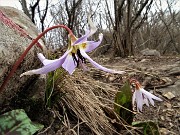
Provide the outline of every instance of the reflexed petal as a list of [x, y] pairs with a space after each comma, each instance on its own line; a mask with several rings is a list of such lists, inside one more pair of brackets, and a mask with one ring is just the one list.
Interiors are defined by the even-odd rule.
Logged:
[[55, 61], [51, 63], [46, 65], [41, 68], [33, 70], [28, 71], [20, 75], [21, 78], [22, 76], [26, 75], [41, 74], [47, 74], [47, 73], [55, 70], [61, 66], [65, 59], [66, 58], [61, 58], [63, 59], [59, 59], [53, 60]]
[[146, 105], [149, 106], [149, 102], [147, 97], [145, 96], [147, 95], [143, 95], [144, 97], [144, 99], [143, 100]]
[[96, 26], [94, 25], [89, 15], [88, 19], [88, 23], [90, 27], [90, 32], [88, 29], [85, 34], [85, 35], [77, 39], [73, 44], [74, 45], [82, 44], [82, 43], [87, 41], [87, 38], [94, 34], [97, 30]]
[[158, 97], [145, 90], [142, 88], [139, 90], [149, 98], [152, 98], [159, 101], [161, 101], [163, 100]]
[[[39, 53], [38, 56], [39, 60], [40, 59], [43, 64], [43, 65], [47, 65], [52, 63], [56, 61], [57, 60], [59, 59], [50, 60], [45, 58], [43, 54], [41, 53]], [[61, 59], [67, 56], [67, 54], [71, 52], [72, 49], [68, 50], [63, 54], [64, 55], [59, 58], [60, 59]]]
[[46, 59], [42, 53], [38, 53], [38, 55], [37, 55], [41, 62], [44, 63], [42, 62]]
[[47, 74], [47, 73], [55, 70], [61, 66], [65, 60], [65, 59], [67, 55], [71, 50], [69, 50], [65, 52], [63, 56], [58, 59], [52, 60], [45, 59], [44, 61], [44, 58], [46, 58], [42, 55], [38, 55], [38, 57], [39, 57], [41, 61], [43, 61], [44, 66], [42, 68], [31, 70], [21, 74], [20, 77], [24, 76], [25, 75], [41, 74]]
[[154, 105], [154, 102], [152, 98], [150, 97], [147, 99], [150, 101], [151, 105], [155, 106]]
[[88, 37], [94, 34], [97, 30], [97, 28], [92, 21], [92, 18], [91, 20], [90, 15], [88, 15], [88, 23], [90, 27], [90, 32], [88, 36]]
[[72, 57], [73, 56], [69, 54], [66, 58], [63, 64], [62, 65], [62, 66], [65, 70], [69, 72], [69, 74], [72, 74], [74, 71], [77, 65], [76, 61], [75, 63]]
[[88, 36], [90, 33], [90, 31], [87, 31], [85, 35], [77, 39], [72, 45], [73, 46], [74, 45], [78, 45], [83, 43], [87, 41]]
[[123, 71], [117, 71], [110, 69], [104, 67], [100, 65], [91, 59], [84, 51], [85, 50], [80, 49], [80, 51], [83, 57], [89, 60], [90, 62], [93, 66], [106, 72], [115, 73], [122, 74], [126, 72]]
[[43, 64], [43, 65], [47, 65], [56, 61], [57, 61], [57, 59], [51, 60], [46, 59], [42, 53], [40, 53], [39, 52], [38, 57]]
[[142, 113], [142, 107], [144, 102], [143, 101], [142, 93], [140, 91], [136, 91], [136, 95], [137, 109], [139, 109]]
[[93, 50], [98, 47], [101, 43], [103, 38], [103, 34], [101, 32], [99, 35], [99, 41], [98, 42], [92, 41], [87, 41], [86, 44], [87, 44], [85, 50], [84, 48], [85, 52], [89, 52]]

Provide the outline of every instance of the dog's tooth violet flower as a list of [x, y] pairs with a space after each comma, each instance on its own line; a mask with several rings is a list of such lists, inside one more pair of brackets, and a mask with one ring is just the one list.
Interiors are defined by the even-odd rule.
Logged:
[[33, 70], [28, 71], [22, 74], [21, 75], [21, 76], [25, 75], [42, 74], [46, 74], [49, 72], [53, 71], [62, 66], [63, 68], [71, 74], [74, 72], [75, 68], [79, 66], [79, 65], [85, 70], [87, 70], [87, 68], [85, 64], [86, 63], [86, 59], [95, 67], [104, 71], [112, 73], [117, 73], [121, 74], [126, 72], [122, 71], [117, 71], [110, 69], [104, 67], [100, 65], [91, 59], [86, 53], [87, 52], [89, 52], [93, 50], [100, 45], [101, 42], [103, 38], [103, 34], [99, 34], [99, 41], [87, 41], [88, 36], [89, 37], [96, 32], [97, 28], [94, 25], [90, 19], [89, 20], [90, 30], [87, 31], [83, 37], [77, 38], [71, 33], [68, 35], [69, 39], [68, 48], [64, 55], [58, 59], [53, 60], [49, 60], [44, 57], [43, 54], [39, 53], [38, 56], [38, 57], [43, 64], [44, 66], [41, 68]]
[[136, 101], [137, 109], [138, 113], [140, 110], [142, 113], [142, 108], [145, 103], [148, 107], [149, 105], [149, 101], [154, 107], [154, 103], [153, 99], [160, 101], [161, 101], [163, 100], [158, 97], [150, 93], [144, 89], [142, 87], [138, 81], [134, 79], [131, 79], [130, 82], [133, 87], [134, 87], [134, 91], [132, 99], [132, 103], [134, 107]]

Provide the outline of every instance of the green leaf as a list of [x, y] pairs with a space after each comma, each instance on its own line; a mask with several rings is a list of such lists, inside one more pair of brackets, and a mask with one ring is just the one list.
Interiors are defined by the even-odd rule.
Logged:
[[39, 130], [41, 130], [44, 126], [40, 124], [35, 123], [30, 120], [27, 115], [23, 109], [16, 109], [18, 110], [13, 110], [9, 112], [7, 112], [1, 115], [0, 118], [0, 134], [3, 135], [31, 135], [38, 131]]
[[[114, 107], [115, 112], [123, 119], [128, 123], [131, 124], [133, 120], [132, 105], [132, 92], [130, 86], [129, 81], [126, 81], [126, 82], [120, 89], [117, 93], [115, 97], [115, 103], [117, 103], [118, 105], [115, 104]], [[126, 108], [128, 109], [123, 109]], [[119, 105], [121, 106], [118, 106]]]
[[56, 68], [56, 71], [48, 73], [47, 80], [45, 95], [45, 99], [46, 107], [51, 108], [52, 104], [51, 98], [52, 96], [53, 90], [54, 92], [55, 85], [57, 82], [61, 82], [61, 81], [63, 78], [65, 73], [63, 69], [62, 68], [58, 68], [57, 70]]
[[159, 132], [158, 127], [156, 123], [152, 121], [144, 121], [146, 122], [140, 121], [136, 121], [138, 122], [134, 122], [131, 124], [135, 127], [143, 127], [143, 135], [159, 135]]

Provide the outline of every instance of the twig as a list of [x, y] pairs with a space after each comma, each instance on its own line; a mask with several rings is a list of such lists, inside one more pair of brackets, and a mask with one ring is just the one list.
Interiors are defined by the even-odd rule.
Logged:
[[174, 85], [174, 84], [177, 80], [171, 82], [170, 83], [162, 85], [154, 86], [145, 87], [145, 89], [155, 89], [164, 88], [169, 86]]
[[53, 119], [50, 125], [46, 128], [45, 129], [44, 131], [38, 133], [37, 135], [39, 135], [43, 134], [52, 127], [53, 122], [54, 123], [56, 116], [54, 111], [50, 111], [53, 113]]

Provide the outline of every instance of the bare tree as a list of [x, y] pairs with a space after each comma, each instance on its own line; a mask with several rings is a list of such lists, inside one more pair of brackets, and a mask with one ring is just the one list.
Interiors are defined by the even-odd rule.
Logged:
[[[77, 8], [81, 5], [82, 1], [83, 0], [77, 0], [77, 3], [76, 0], [71, 1], [71, 3], [69, 0], [69, 5], [68, 4], [68, 0], [65, 0], [65, 4], [66, 10], [68, 17], [68, 25], [67, 26], [71, 29], [73, 30], [73, 27], [76, 21], [75, 19], [77, 15], [76, 12]], [[70, 4], [72, 6], [69, 6]]]
[[[114, 0], [114, 6], [115, 18], [114, 35], [114, 40], [115, 54], [119, 56], [124, 57], [135, 54], [134, 53], [134, 50], [132, 40], [133, 42], [133, 36], [138, 28], [141, 26], [144, 21], [146, 17], [150, 7], [152, 4], [153, 0], [138, 0], [134, 1], [130, 0], [124, 0], [118, 1], [120, 0]], [[143, 11], [144, 10], [145, 10], [145, 14], [141, 15]]]
[[21, 4], [23, 10], [26, 15], [30, 18], [31, 18], [31, 14], [30, 14], [28, 9], [26, 0], [19, 0], [19, 1]]
[[27, 2], [26, 0], [19, 0], [19, 1], [21, 4], [23, 10], [26, 15], [31, 19], [33, 23], [37, 25], [36, 18], [37, 17], [36, 14], [37, 12], [38, 16], [38, 17], [40, 21], [41, 27], [41, 31], [43, 31], [45, 27], [44, 25], [45, 19], [46, 18], [48, 9], [49, 1], [47, 0], [46, 1], [45, 9], [41, 10], [40, 0], [36, 0], [35, 3], [33, 0], [29, 6], [29, 7], [28, 9]]
[[[41, 12], [39, 3], [38, 6], [38, 12], [41, 26], [41, 31], [44, 31], [45, 25], [44, 27], [44, 22], [47, 14], [48, 8], [49, 3], [48, 0], [46, 0], [46, 5], [44, 11]], [[42, 14], [42, 12], [43, 12], [43, 13]]]
[[[108, 44], [109, 46], [116, 56], [126, 57], [130, 55], [133, 55], [137, 52], [148, 47], [148, 48], [153, 49], [157, 49], [163, 54], [173, 51], [180, 53], [180, 46], [179, 48], [180, 40], [180, 32], [180, 15], [179, 10], [175, 10], [174, 6], [179, 0], [168, 0], [161, 2], [162, 0], [157, 1], [149, 0], [116, 0], [112, 1], [108, 0], [99, 0], [95, 1], [87, 0], [63, 0], [59, 1], [53, 5], [46, 0], [46, 4], [42, 9], [41, 5], [40, 0], [32, 0], [31, 3], [26, 3], [29, 1], [23, 0], [19, 0], [21, 3], [24, 12], [30, 17], [33, 22], [37, 24], [37, 20], [39, 21], [38, 26], [40, 23], [40, 29], [43, 31], [46, 25], [47, 26], [58, 24], [63, 24], [68, 26], [73, 32], [79, 38], [85, 31], [88, 25], [87, 20], [88, 13], [91, 12], [91, 18], [98, 28], [98, 31], [104, 33], [104, 36], [102, 44]], [[48, 46], [53, 46], [53, 48], [58, 48], [66, 45], [67, 41], [67, 32], [62, 29], [55, 29], [50, 32], [47, 36]], [[44, 23], [47, 23], [46, 17], [48, 12], [50, 12], [52, 20], [48, 20], [49, 25]], [[98, 32], [90, 38], [90, 40], [98, 39]], [[164, 9], [164, 5], [160, 5], [165, 3], [166, 1], [167, 5], [166, 9]], [[157, 4], [155, 3], [160, 2]]]
[[[179, 12], [180, 11], [176, 9], [175, 10], [174, 5], [176, 5], [177, 0], [166, 0], [167, 4], [165, 3], [162, 4], [160, 0], [158, 4], [157, 1], [154, 4], [154, 11], [148, 12], [150, 13], [145, 21], [139, 29], [135, 36], [134, 36], [136, 40], [134, 42], [135, 45], [139, 50], [147, 48], [154, 49], [158, 50], [161, 54], [179, 54], [180, 52], [180, 45], [179, 47], [180, 41], [179, 39], [180, 35], [180, 20], [178, 20]], [[167, 6], [164, 5], [166, 4]]]

